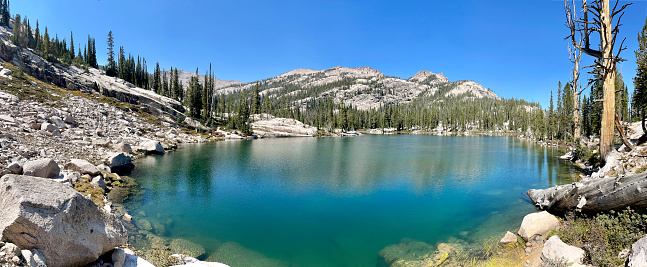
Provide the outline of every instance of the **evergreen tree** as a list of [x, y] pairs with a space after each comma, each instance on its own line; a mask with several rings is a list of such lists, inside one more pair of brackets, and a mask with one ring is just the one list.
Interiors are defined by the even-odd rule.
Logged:
[[645, 115], [647, 103], [647, 17], [645, 23], [638, 35], [638, 50], [634, 51], [636, 59], [636, 63], [637, 67], [636, 71], [636, 75], [633, 80], [634, 84], [634, 96], [632, 99], [632, 105], [636, 111], [640, 114], [643, 132], [647, 132], [647, 129], [645, 121], [646, 115]]
[[9, 26], [10, 18], [10, 13], [9, 2], [8, 0], [4, 0], [2, 7], [1, 13], [2, 17], [2, 26], [4, 26], [8, 27]]
[[114, 36], [111, 30], [110, 30], [108, 34], [107, 42], [108, 48], [107, 57], [108, 55], [108, 60], [106, 68], [106, 75], [111, 76], [116, 76], [116, 65], [115, 61], [114, 44]]
[[252, 113], [255, 114], [260, 114], [261, 112], [261, 100], [259, 90], [259, 82], [257, 82], [254, 88], [253, 94], [253, 98]]
[[49, 28], [45, 27], [45, 32], [43, 38], [43, 47], [42, 51], [46, 58], [49, 53], [50, 40], [49, 38], [48, 29]]
[[185, 101], [185, 106], [187, 106], [189, 110], [189, 116], [196, 118], [200, 118], [200, 114], [202, 109], [202, 91], [203, 89], [199, 82], [198, 75], [198, 69], [196, 69], [196, 74], [190, 78]]
[[152, 90], [159, 94], [160, 94], [161, 86], [161, 76], [159, 62], [157, 62], [156, 65], [153, 76], [153, 79]]
[[173, 78], [173, 84], [174, 94], [174, 98], [179, 101], [183, 101], [184, 90], [179, 80], [178, 70], [179, 69], [175, 68]]
[[602, 101], [603, 97], [603, 92], [601, 76], [597, 75], [596, 80], [591, 87], [591, 91], [589, 99], [590, 104], [590, 126], [592, 135], [600, 135], [601, 126], [602, 114], [603, 105]]
[[73, 33], [71, 30], [70, 36], [71, 40], [70, 38], [70, 50], [69, 50], [71, 54], [71, 58], [74, 58], [75, 47], [74, 44]]
[[120, 46], [119, 52], [118, 65], [117, 73], [119, 78], [126, 79], [127, 72], [126, 69], [126, 63], [125, 52], [123, 46]]
[[41, 38], [42, 38], [40, 34], [39, 24], [38, 19], [36, 23], [35, 35], [35, 39], [36, 45], [35, 50], [42, 53], [43, 51], [42, 43]]
[[14, 21], [13, 36], [13, 40], [12, 38], [13, 43], [17, 46], [22, 46], [21, 23], [21, 19], [20, 14], [16, 14], [15, 17]]

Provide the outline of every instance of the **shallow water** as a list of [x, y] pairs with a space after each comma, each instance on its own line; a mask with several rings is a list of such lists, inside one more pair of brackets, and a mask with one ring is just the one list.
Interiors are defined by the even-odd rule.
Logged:
[[242, 258], [268, 257], [252, 264], [304, 266], [375, 266], [380, 249], [406, 238], [434, 244], [456, 238], [469, 242], [479, 242], [518, 228], [524, 215], [536, 211], [525, 194], [528, 189], [546, 187], [570, 182], [576, 171], [569, 163], [558, 160], [559, 151], [541, 147], [509, 137], [450, 137], [407, 135], [369, 136], [353, 138], [298, 138], [245, 141], [183, 146], [177, 151], [161, 156], [146, 157], [138, 161], [132, 174], [144, 191], [124, 204], [135, 221], [144, 219], [161, 226], [153, 230], [158, 236], [185, 239], [203, 246], [207, 252], [200, 258], [223, 261], [232, 266], [250, 265]]

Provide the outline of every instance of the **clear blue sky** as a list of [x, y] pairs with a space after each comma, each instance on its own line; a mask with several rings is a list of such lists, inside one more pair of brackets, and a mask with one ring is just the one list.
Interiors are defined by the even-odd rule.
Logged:
[[[11, 12], [26, 15], [34, 27], [36, 18], [42, 27], [47, 26], [50, 34], [69, 39], [70, 30], [74, 32], [75, 43], [86, 43], [88, 33], [96, 39], [99, 65], [106, 62], [106, 35], [111, 29], [114, 33], [116, 46], [124, 46], [126, 52], [146, 57], [151, 72], [157, 60], [165, 70], [172, 66], [192, 72], [199, 66], [202, 75], [211, 62], [217, 78], [248, 82], [276, 76], [296, 68], [326, 69], [336, 66], [360, 67], [369, 66], [389, 75], [407, 78], [422, 70], [444, 73], [450, 80], [473, 80], [507, 98], [513, 97], [537, 101], [547, 108], [551, 89], [556, 91], [558, 81], [569, 81], [571, 64], [568, 59], [564, 10], [562, 1], [535, 0], [351, 1], [261, 1], [229, 0], [174, 1], [164, 0], [77, 0], [63, 1], [41, 0], [10, 0]], [[623, 18], [621, 33], [629, 49], [622, 54], [628, 61], [621, 66], [627, 85], [632, 89], [632, 79], [635, 74], [635, 58], [633, 52], [637, 46], [636, 37], [647, 17], [647, 1], [636, 1]]]

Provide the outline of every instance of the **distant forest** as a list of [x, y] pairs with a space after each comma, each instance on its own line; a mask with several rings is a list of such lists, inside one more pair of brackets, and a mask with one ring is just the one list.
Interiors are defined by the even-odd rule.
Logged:
[[[74, 44], [74, 34], [70, 32], [68, 44], [67, 38], [60, 38], [56, 33], [53, 38], [46, 28], [42, 33], [38, 20], [33, 30], [29, 18], [16, 14], [13, 20], [13, 43], [18, 46], [28, 48], [48, 61], [83, 68], [98, 68], [104, 70], [107, 75], [120, 78], [137, 86], [181, 102], [187, 107], [187, 115], [200, 121], [208, 126], [221, 126], [239, 130], [244, 134], [251, 134], [250, 115], [268, 113], [278, 117], [292, 118], [324, 130], [332, 131], [337, 128], [346, 131], [354, 130], [390, 128], [400, 131], [422, 130], [431, 132], [441, 126], [444, 130], [453, 132], [474, 131], [514, 132], [528, 135], [540, 140], [557, 140], [574, 141], [573, 94], [570, 83], [559, 83], [555, 95], [551, 90], [549, 107], [544, 110], [538, 104], [516, 99], [501, 99], [466, 97], [442, 97], [442, 93], [451, 90], [456, 83], [441, 85], [439, 95], [418, 97], [408, 104], [388, 104], [375, 109], [361, 110], [350, 104], [336, 103], [331, 96], [322, 98], [315, 96], [334, 87], [350, 86], [356, 81], [347, 79], [325, 85], [303, 88], [288, 84], [282, 84], [282, 91], [260, 96], [262, 91], [272, 86], [268, 80], [256, 82], [254, 86], [232, 93], [222, 93], [215, 89], [214, 74], [210, 68], [205, 74], [203, 82], [198, 79], [198, 68], [186, 86], [179, 81], [177, 69], [172, 67], [166, 73], [157, 62], [151, 74], [148, 70], [147, 59], [127, 53], [122, 45], [115, 52], [115, 40], [112, 30], [107, 34], [108, 62], [104, 67], [97, 64], [95, 39], [88, 35], [87, 42]], [[636, 121], [642, 114], [645, 83], [646, 79], [634, 78], [636, 89], [631, 100], [621, 74], [617, 73], [616, 91], [617, 111], [623, 121]], [[599, 135], [602, 105], [602, 84], [596, 81], [591, 88], [591, 95], [582, 97], [579, 111], [582, 136], [593, 137]], [[7, 27], [11, 24], [8, 0], [3, 0], [0, 9], [1, 16], [0, 25]], [[635, 51], [644, 62], [645, 49]], [[639, 68], [647, 68], [647, 64], [639, 62]]]

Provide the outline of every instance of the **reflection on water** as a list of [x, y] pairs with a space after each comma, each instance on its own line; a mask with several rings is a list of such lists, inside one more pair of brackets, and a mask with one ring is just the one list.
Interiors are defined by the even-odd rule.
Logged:
[[203, 258], [226, 261], [233, 266], [244, 264], [235, 260], [250, 255], [267, 257], [268, 262], [279, 262], [296, 266], [375, 266], [377, 254], [382, 248], [408, 238], [435, 244], [456, 237], [468, 242], [476, 242], [518, 227], [524, 214], [535, 211], [524, 194], [528, 189], [545, 187], [569, 182], [575, 171], [570, 165], [558, 160], [559, 152], [505, 137], [450, 137], [397, 135], [393, 136], [364, 136], [357, 138], [307, 138], [277, 139], [190, 145], [170, 154], [141, 159], [132, 175], [144, 189], [143, 195], [125, 204], [135, 219], [161, 225], [165, 231], [154, 234], [167, 238], [182, 238], [202, 246], [207, 251]]

